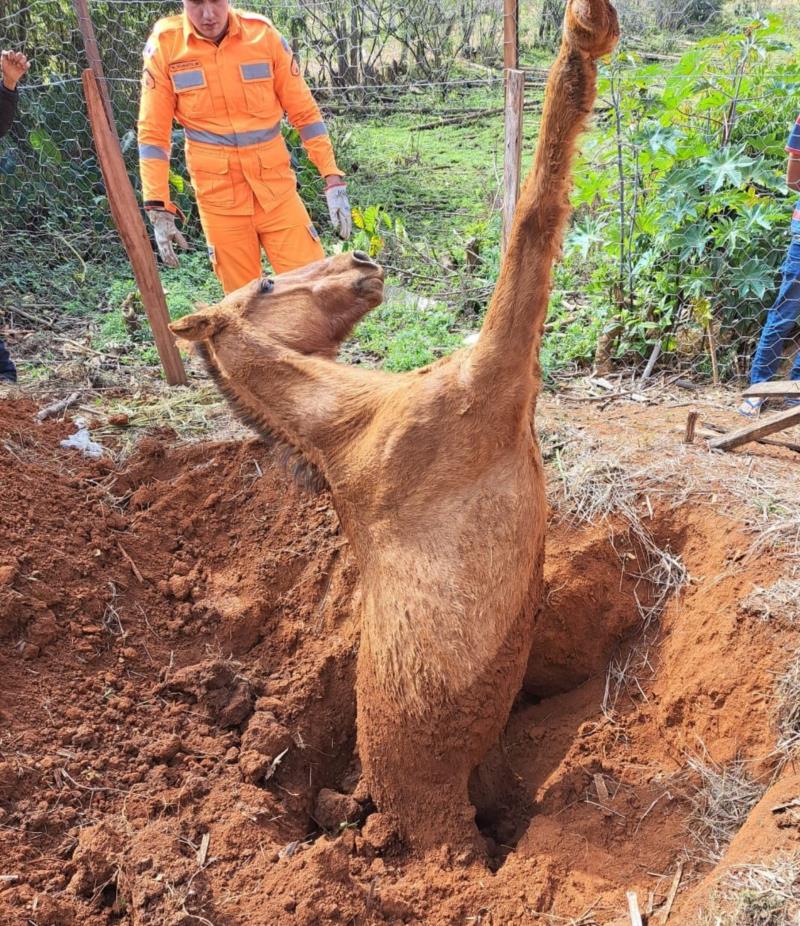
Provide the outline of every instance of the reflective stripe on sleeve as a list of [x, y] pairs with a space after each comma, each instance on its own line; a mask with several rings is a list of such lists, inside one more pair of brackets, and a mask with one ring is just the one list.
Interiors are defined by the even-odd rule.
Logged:
[[171, 159], [168, 151], [158, 146], [150, 144], [139, 144], [138, 149], [140, 159], [150, 159], [168, 161]]
[[307, 141], [316, 137], [327, 134], [327, 128], [324, 122], [320, 121], [306, 125], [300, 128], [300, 136], [302, 141]]

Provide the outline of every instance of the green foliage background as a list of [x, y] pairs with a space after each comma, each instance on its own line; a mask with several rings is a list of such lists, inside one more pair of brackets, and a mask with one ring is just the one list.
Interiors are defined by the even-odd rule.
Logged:
[[[800, 73], [793, 33], [774, 17], [735, 24], [719, 35], [682, 41], [666, 36], [648, 42], [671, 52], [655, 61], [629, 44], [601, 69], [597, 111], [575, 170], [575, 214], [556, 276], [543, 351], [546, 373], [590, 365], [601, 350], [609, 362], [639, 365], [659, 346], [663, 365], [711, 376], [712, 350], [722, 378], [743, 376], [763, 315], [772, 300], [786, 244], [792, 204], [783, 184], [786, 139], [800, 96]], [[328, 251], [359, 246], [382, 259], [392, 282], [389, 301], [361, 324], [349, 359], [383, 364], [390, 369], [410, 369], [451, 351], [480, 322], [500, 266], [499, 191], [503, 157], [502, 82], [461, 62], [449, 68], [450, 84], [433, 87], [409, 70], [403, 87], [380, 88], [345, 106], [335, 95], [321, 97], [339, 161], [348, 176], [357, 234], [347, 245], [331, 235], [320, 180], [291, 128], [285, 130], [303, 195]], [[44, 18], [0, 0], [0, 16], [12, 47], [36, 47], [35, 62], [12, 133], [0, 143], [0, 309], [32, 303], [91, 321], [96, 347], [114, 346], [132, 359], [153, 356], [147, 328], [130, 332], [118, 312], [134, 285], [109, 218], [108, 207], [83, 108], [80, 80], [83, 53], [70, 2], [51, 0], [55, 14]], [[151, 23], [165, 12], [162, 4], [149, 0], [135, 3], [95, 2], [91, 9], [109, 76], [118, 128], [131, 177], [137, 185], [135, 122], [141, 49]], [[182, 132], [175, 130], [171, 179], [175, 198], [188, 216], [187, 230], [196, 250], [177, 271], [161, 270], [172, 314], [189, 312], [194, 300], [214, 300], [220, 290], [208, 267], [182, 151]], [[525, 123], [524, 165], [528, 164], [538, 128], [536, 110], [542, 88], [530, 85]], [[549, 62], [552, 52], [525, 46], [526, 60]], [[278, 22], [289, 33], [298, 25]]]

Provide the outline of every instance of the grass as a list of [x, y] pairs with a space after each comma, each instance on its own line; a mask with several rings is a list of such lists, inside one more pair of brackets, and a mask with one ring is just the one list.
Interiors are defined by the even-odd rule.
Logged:
[[440, 303], [403, 297], [402, 291], [394, 290], [394, 296], [367, 316], [357, 328], [350, 350], [357, 350], [381, 363], [384, 369], [399, 372], [410, 370], [425, 365], [450, 352], [463, 342], [463, 334], [456, 331], [458, 320], [453, 310]]
[[731, 870], [715, 893], [710, 904], [700, 915], [697, 926], [787, 926], [791, 922], [797, 922], [797, 917], [800, 912], [800, 855], [780, 855], [767, 864], [739, 866]]
[[777, 715], [779, 736], [777, 750], [784, 760], [792, 759], [797, 756], [800, 745], [800, 649], [794, 655], [786, 670], [779, 680], [777, 687], [778, 711]]
[[[124, 275], [114, 276], [107, 288], [104, 301], [105, 305], [92, 344], [95, 349], [102, 351], [113, 350], [136, 354], [144, 361], [148, 361], [151, 354], [158, 363], [150, 329], [139, 303], [135, 327], [127, 324], [121, 310], [138, 292], [134, 278], [129, 271]], [[179, 268], [173, 270], [161, 268], [162, 281], [170, 317], [175, 319], [192, 312], [197, 302], [217, 302], [222, 296], [222, 290], [216, 278], [211, 271], [205, 250], [197, 249], [189, 253], [181, 255]], [[134, 299], [134, 307], [139, 301]]]
[[740, 760], [721, 767], [706, 756], [689, 756], [687, 763], [689, 773], [694, 777], [694, 784], [689, 796], [691, 810], [687, 825], [691, 837], [696, 847], [695, 854], [699, 861], [710, 864], [719, 862], [730, 842], [746, 821], [752, 809], [762, 796], [766, 787], [750, 777], [747, 770], [747, 764]]
[[756, 587], [741, 604], [742, 610], [763, 621], [785, 621], [790, 624], [795, 624], [800, 618], [797, 602], [800, 601], [800, 579], [783, 577], [768, 587]]

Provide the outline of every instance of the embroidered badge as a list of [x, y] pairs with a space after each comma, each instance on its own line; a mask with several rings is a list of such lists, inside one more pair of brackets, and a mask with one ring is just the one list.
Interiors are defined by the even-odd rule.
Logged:
[[143, 51], [143, 57], [146, 59], [150, 58], [154, 55], [156, 50], [156, 45], [152, 38], [148, 40]]
[[142, 75], [142, 84], [144, 88], [149, 89], [153, 89], [155, 86], [155, 80], [152, 74], [149, 69], [145, 68]]

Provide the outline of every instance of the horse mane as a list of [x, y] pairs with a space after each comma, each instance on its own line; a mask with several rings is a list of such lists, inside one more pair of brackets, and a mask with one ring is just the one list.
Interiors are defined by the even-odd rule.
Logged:
[[303, 452], [272, 427], [261, 413], [255, 409], [241, 398], [221, 371], [212, 356], [208, 346], [205, 342], [196, 342], [195, 349], [209, 376], [227, 402], [235, 418], [255, 432], [273, 454], [279, 465], [283, 467], [301, 487], [312, 493], [317, 493], [329, 488], [324, 475], [314, 463], [307, 459]]

